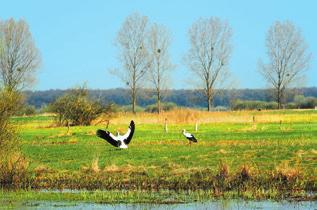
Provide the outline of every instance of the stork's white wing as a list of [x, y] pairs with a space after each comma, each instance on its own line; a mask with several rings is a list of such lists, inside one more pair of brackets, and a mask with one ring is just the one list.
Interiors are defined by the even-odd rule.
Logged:
[[184, 135], [185, 137], [190, 138], [192, 137], [192, 134], [185, 132]]
[[113, 135], [113, 134], [109, 132], [109, 135], [113, 140], [118, 141], [118, 137]]
[[122, 140], [127, 139], [131, 132], [131, 131], [130, 127], [129, 127], [127, 132], [123, 135], [121, 136]]

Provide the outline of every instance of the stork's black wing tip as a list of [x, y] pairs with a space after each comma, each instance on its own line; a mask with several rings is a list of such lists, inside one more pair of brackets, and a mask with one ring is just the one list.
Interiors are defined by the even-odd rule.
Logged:
[[136, 127], [135, 126], [135, 124], [133, 120], [131, 120], [129, 127], [132, 128]]
[[130, 142], [133, 136], [135, 129], [135, 124], [133, 120], [132, 119], [129, 126], [130, 132], [127, 138], [124, 140], [125, 144], [127, 144], [127, 146]]
[[105, 131], [103, 130], [99, 129], [96, 131], [96, 135], [101, 138], [105, 140], [112, 145], [116, 147], [119, 147], [120, 146], [118, 141], [114, 140], [110, 135], [109, 131]]
[[98, 129], [96, 132], [96, 134], [99, 138], [101, 136], [102, 130]]
[[96, 135], [101, 138], [106, 139], [107, 138], [111, 138], [110, 135], [109, 131], [106, 131], [104, 130], [99, 129], [96, 131]]
[[106, 133], [108, 132], [100, 129], [99, 128], [96, 132], [96, 135], [99, 137], [101, 137]]

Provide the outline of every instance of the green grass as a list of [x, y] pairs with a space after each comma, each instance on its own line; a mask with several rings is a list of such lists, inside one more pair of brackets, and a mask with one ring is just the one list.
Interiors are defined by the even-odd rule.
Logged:
[[[66, 135], [67, 128], [24, 128], [21, 132], [22, 145], [23, 151], [30, 160], [33, 166], [43, 164], [54, 169], [75, 171], [86, 165], [90, 165], [93, 159], [98, 157], [101, 168], [111, 165], [123, 166], [129, 164], [135, 166], [156, 166], [161, 167], [169, 163], [179, 165], [186, 168], [195, 167], [217, 167], [220, 161], [226, 162], [231, 169], [236, 169], [244, 164], [253, 164], [260, 170], [274, 169], [282, 160], [294, 163], [300, 159], [301, 165], [308, 173], [313, 173], [317, 167], [316, 155], [313, 149], [317, 149], [317, 122], [308, 123], [286, 123], [281, 125], [276, 123], [257, 124], [256, 130], [252, 129], [252, 124], [234, 124], [230, 123], [212, 124], [205, 124], [200, 126], [198, 132], [194, 132], [200, 143], [189, 146], [181, 133], [182, 127], [193, 132], [193, 126], [187, 125], [169, 125], [169, 133], [164, 133], [162, 126], [153, 124], [137, 124], [137, 125], [135, 135], [127, 150], [119, 150], [94, 135], [95, 131], [101, 126], [77, 127], [71, 127], [71, 135]], [[123, 128], [127, 125], [116, 125], [109, 128], [112, 132], [119, 127]], [[302, 149], [304, 153], [299, 157], [298, 153]], [[29, 120], [32, 124], [34, 118]]]
[[[153, 188], [160, 190], [165, 187], [173, 190], [173, 182], [177, 189], [202, 189], [207, 186], [207, 192], [215, 185], [214, 178], [208, 176], [219, 174], [219, 164], [223, 163], [228, 166], [231, 177], [227, 184], [220, 184], [229, 189], [225, 193], [234, 193], [237, 189], [232, 189], [232, 185], [235, 181], [243, 166], [248, 166], [257, 176], [244, 186], [244, 193], [238, 192], [240, 197], [247, 197], [250, 193], [255, 199], [257, 192], [261, 191], [264, 197], [273, 196], [271, 192], [280, 191], [279, 186], [281, 181], [285, 186], [290, 185], [292, 189], [306, 189], [309, 185], [313, 189], [317, 189], [317, 182], [314, 174], [317, 174], [317, 116], [315, 111], [297, 111], [275, 111], [265, 112], [265, 115], [274, 116], [274, 121], [256, 124], [243, 122], [239, 123], [228, 122], [201, 124], [197, 132], [194, 131], [194, 124], [170, 124], [168, 133], [164, 132], [163, 125], [155, 124], [141, 124], [136, 121], [136, 131], [133, 139], [128, 149], [124, 150], [117, 149], [95, 135], [95, 131], [103, 126], [71, 127], [68, 134], [66, 127], [51, 127], [54, 118], [50, 116], [15, 117], [11, 121], [20, 126], [19, 133], [22, 143], [22, 151], [30, 162], [30, 169], [35, 171], [39, 168], [44, 168], [44, 175], [34, 174], [39, 177], [39, 184], [35, 184], [34, 188], [63, 188], [120, 189], [143, 189], [143, 186], [151, 186], [152, 182], [157, 184]], [[279, 176], [273, 171], [285, 167], [300, 169], [300, 180], [291, 181], [287, 179], [291, 184], [285, 183], [279, 177], [277, 183], [270, 185], [271, 178]], [[199, 142], [190, 146], [181, 133], [183, 128], [195, 134]], [[85, 170], [91, 169], [93, 160], [98, 161], [99, 172], [85, 172]], [[262, 115], [262, 112], [232, 112], [231, 115]], [[117, 129], [126, 129], [128, 124], [110, 125], [109, 130], [113, 132]], [[275, 115], [279, 115], [292, 119], [280, 124]], [[121, 181], [122, 177], [132, 179], [127, 183]], [[205, 197], [218, 196], [217, 192], [213, 191], [213, 194]], [[160, 200], [155, 195], [152, 200]], [[199, 185], [200, 179], [205, 183]], [[74, 199], [83, 195], [77, 194]]]
[[76, 201], [84, 202], [107, 203], [151, 203], [180, 203], [198, 201], [205, 201], [211, 198], [211, 192], [198, 191], [194, 192], [180, 192], [176, 193], [172, 191], [168, 191], [152, 192], [145, 193], [141, 191], [100, 191], [96, 191], [64, 192], [54, 191], [56, 192], [30, 191], [0, 191], [0, 203], [7, 203], [21, 201], [19, 202], [32, 201], [69, 201], [67, 202]]
[[[98, 203], [102, 204], [109, 203], [107, 204], [124, 203], [146, 203], [167, 204], [182, 203], [201, 202], [213, 200], [217, 198], [212, 191], [183, 191], [179, 192], [164, 190], [157, 192], [131, 191], [98, 191], [100, 190], [92, 191], [68, 191], [64, 192], [56, 191], [27, 191], [22, 190], [18, 191], [0, 191], [0, 203], [5, 206], [9, 206], [15, 203], [24, 202], [32, 203], [32, 201], [45, 201], [54, 202], [59, 201], [68, 202], [74, 202], [75, 205], [77, 202]], [[242, 193], [234, 192], [225, 193], [220, 199], [238, 199], [253, 200], [254, 198], [251, 192], [247, 191]], [[277, 199], [276, 195], [277, 191], [263, 191], [259, 193], [262, 199], [257, 200], [268, 199], [273, 200]], [[317, 196], [310, 196], [309, 200], [314, 200]], [[299, 192], [296, 196], [297, 197], [302, 196]], [[70, 205], [73, 203], [67, 203]]]

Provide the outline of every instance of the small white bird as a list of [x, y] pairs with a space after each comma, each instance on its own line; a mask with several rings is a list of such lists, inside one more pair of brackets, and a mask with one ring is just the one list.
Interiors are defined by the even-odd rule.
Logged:
[[124, 135], [120, 135], [118, 131], [117, 134], [117, 136], [115, 136], [111, 133], [108, 131], [100, 130], [102, 129], [97, 130], [96, 135], [101, 138], [106, 140], [107, 142], [116, 147], [118, 147], [124, 149], [128, 148], [128, 144], [129, 144], [134, 134], [135, 126], [133, 119], [130, 123], [128, 130]]
[[183, 128], [183, 132], [182, 132], [185, 137], [186, 137], [189, 141], [190, 146], [192, 142], [197, 143], [197, 140], [193, 134], [186, 132], [185, 128], [184, 130]]

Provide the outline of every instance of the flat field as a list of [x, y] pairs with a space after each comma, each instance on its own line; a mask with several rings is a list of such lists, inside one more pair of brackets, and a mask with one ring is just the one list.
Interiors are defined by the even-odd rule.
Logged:
[[[110, 167], [130, 167], [163, 168], [171, 166], [175, 169], [180, 168], [185, 169], [205, 167], [218, 169], [219, 161], [226, 163], [232, 171], [244, 165], [248, 165], [260, 170], [272, 170], [282, 164], [294, 165], [299, 164], [306, 173], [317, 173], [317, 111], [284, 111], [240, 112], [216, 112], [212, 113], [200, 112], [192, 112], [186, 110], [173, 113], [166, 113], [168, 132], [165, 132], [164, 127], [165, 115], [159, 117], [154, 114], [139, 114], [135, 116], [128, 114], [120, 114], [110, 121], [109, 130], [113, 132], [117, 131], [126, 132], [130, 120], [134, 119], [136, 126], [135, 135], [128, 149], [124, 150], [117, 149], [95, 135], [96, 129], [105, 129], [104, 124], [82, 127], [71, 127], [69, 131], [64, 127], [53, 127], [53, 116], [17, 117], [13, 119], [14, 123], [19, 125], [23, 151], [30, 161], [33, 167], [41, 165], [53, 169], [75, 171], [89, 165], [98, 158], [98, 164], [101, 169], [106, 169]], [[199, 143], [189, 146], [188, 142], [181, 134], [182, 128], [196, 135]], [[195, 132], [196, 122], [198, 123], [198, 130]]]
[[[13, 117], [12, 122], [18, 126], [22, 149], [29, 163], [29, 167], [33, 174], [31, 188], [40, 189], [77, 189], [100, 190], [147, 190], [151, 191], [170, 190], [204, 190], [212, 193], [212, 197], [233, 191], [243, 192], [253, 198], [286, 196], [290, 194], [312, 191], [317, 191], [317, 111], [313, 110], [263, 111], [209, 112], [184, 109], [159, 114], [139, 113], [135, 115], [128, 113], [118, 113], [110, 119], [108, 130], [126, 132], [129, 122], [133, 119], [136, 124], [136, 131], [128, 149], [123, 150], [115, 148], [95, 135], [96, 129], [105, 129], [106, 124], [99, 119], [91, 126], [69, 127], [54, 127], [54, 115], [41, 115], [26, 117]], [[198, 140], [197, 144], [189, 145], [187, 140], [181, 134], [182, 128], [194, 134]], [[165, 122], [169, 131], [165, 131]]]

